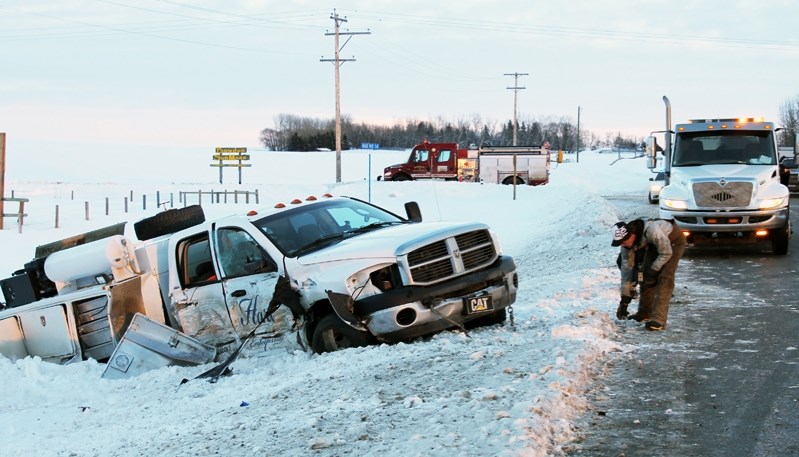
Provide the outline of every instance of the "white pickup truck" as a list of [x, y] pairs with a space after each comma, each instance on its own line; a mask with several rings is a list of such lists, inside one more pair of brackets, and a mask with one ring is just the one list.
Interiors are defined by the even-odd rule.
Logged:
[[128, 377], [163, 365], [204, 363], [221, 360], [236, 351], [257, 352], [278, 344], [320, 352], [374, 343], [403, 341], [455, 327], [486, 325], [505, 321], [507, 308], [515, 302], [518, 280], [514, 259], [501, 253], [495, 234], [483, 223], [423, 222], [417, 204], [408, 202], [404, 218], [361, 200], [328, 195], [207, 222], [199, 206], [163, 212], [135, 224], [138, 241], [104, 229], [40, 247], [34, 260], [0, 284], [5, 298], [5, 307], [0, 313], [0, 353], [13, 360], [33, 356], [61, 364], [91, 358], [108, 363], [103, 377]]

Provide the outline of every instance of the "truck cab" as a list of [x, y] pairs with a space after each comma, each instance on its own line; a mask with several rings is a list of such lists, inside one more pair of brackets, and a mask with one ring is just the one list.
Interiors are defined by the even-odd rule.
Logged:
[[466, 158], [466, 149], [458, 149], [457, 143], [432, 143], [426, 140], [413, 148], [406, 163], [396, 164], [385, 168], [383, 176], [378, 178], [387, 181], [400, 181], [437, 178], [444, 179], [455, 179], [458, 171], [458, 158]]
[[[675, 220], [691, 243], [710, 240], [745, 241], [770, 240], [774, 254], [786, 255], [791, 231], [789, 215], [789, 193], [787, 187], [781, 184], [774, 124], [757, 118], [700, 119], [676, 125], [674, 131], [674, 143], [665, 161], [667, 182], [660, 193], [660, 218]], [[656, 154], [651, 145], [648, 149], [649, 165], [654, 165]], [[656, 142], [649, 140], [648, 145]]]

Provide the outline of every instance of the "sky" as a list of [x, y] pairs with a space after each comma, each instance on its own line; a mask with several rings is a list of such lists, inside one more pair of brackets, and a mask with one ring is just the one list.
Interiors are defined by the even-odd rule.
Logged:
[[[640, 202], [637, 212], [655, 208], [646, 201], [649, 173], [641, 158], [617, 160], [618, 154], [587, 152], [566, 156], [566, 163], [552, 164], [550, 184], [536, 187], [518, 186], [515, 200], [510, 186], [439, 181], [385, 182], [369, 179], [369, 161], [376, 169], [404, 159], [404, 151], [354, 151], [343, 158], [342, 183], [331, 181], [329, 152], [259, 154], [250, 176], [245, 187], [260, 192], [260, 206], [325, 192], [367, 199], [401, 215], [405, 201], [417, 200], [425, 220], [483, 221], [497, 233], [503, 253], [515, 257], [520, 285], [513, 311], [514, 325], [487, 327], [469, 332], [443, 332], [431, 338], [393, 345], [381, 345], [317, 355], [277, 348], [258, 357], [241, 358], [232, 364], [233, 373], [213, 384], [201, 380], [179, 385], [211, 367], [163, 367], [123, 381], [101, 378], [105, 365], [92, 360], [61, 366], [30, 357], [14, 361], [0, 356], [0, 374], [7, 394], [0, 396], [0, 455], [48, 457], [81, 456], [120, 457], [150, 455], [332, 456], [351, 455], [421, 456], [556, 456], [579, 450], [583, 432], [577, 424], [584, 414], [596, 414], [590, 404], [593, 387], [603, 396], [629, 395], [629, 384], [621, 392], [597, 382], [614, 353], [622, 363], [635, 363], [635, 352], [658, 338], [634, 321], [617, 322], [613, 317], [619, 296], [616, 249], [610, 246], [612, 224], [621, 219], [632, 219], [631, 202]], [[31, 199], [21, 234], [13, 218], [0, 233], [0, 279], [31, 260], [36, 246], [123, 221], [130, 224], [159, 210], [151, 206], [144, 211], [139, 204], [142, 191], [154, 202], [154, 192], [216, 188], [215, 180], [189, 170], [176, 181], [177, 161], [150, 170], [150, 182], [135, 188], [136, 203], [126, 215], [120, 202], [134, 184], [111, 181], [103, 183], [37, 182], [14, 183], [16, 192]], [[206, 204], [202, 205], [209, 219], [252, 210], [255, 204]], [[698, 292], [714, 286], [679, 281], [674, 300], [685, 304], [684, 291]], [[61, 227], [53, 228], [53, 206], [61, 206]], [[677, 312], [667, 332], [687, 325]], [[638, 335], [633, 346], [622, 342], [618, 333]], [[680, 272], [694, 268], [691, 258], [682, 260]], [[111, 202], [109, 216], [101, 211], [106, 196]], [[91, 218], [84, 219], [84, 202], [91, 203]], [[310, 161], [324, 164], [310, 171], [302, 165]], [[607, 199], [626, 202], [624, 212]]]
[[[259, 149], [258, 133], [274, 126], [275, 115], [284, 114], [330, 119], [335, 115], [334, 64], [320, 60], [334, 58], [333, 11], [347, 20], [341, 30], [370, 33], [342, 38], [341, 59], [356, 59], [341, 64], [341, 111], [355, 122], [392, 123], [412, 119], [476, 120], [491, 124], [512, 119], [515, 93], [519, 120], [577, 120], [579, 106], [581, 129], [601, 136], [620, 134], [640, 138], [665, 127], [663, 95], [671, 99], [674, 121], [705, 117], [763, 116], [778, 122], [780, 103], [798, 95], [799, 39], [794, 32], [799, 12], [792, 0], [683, 1], [647, 0], [571, 1], [371, 1], [247, 0], [222, 1], [124, 0], [26, 1], [0, 0], [0, 130], [8, 134], [8, 149], [24, 157], [38, 157], [46, 150], [62, 150], [63, 167], [126, 147], [163, 153], [182, 148], [246, 147]], [[525, 74], [516, 81], [509, 73]]]

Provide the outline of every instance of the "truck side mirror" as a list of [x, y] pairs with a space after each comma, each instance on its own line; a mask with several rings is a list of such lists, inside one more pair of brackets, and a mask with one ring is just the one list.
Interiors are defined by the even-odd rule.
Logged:
[[647, 137], [645, 144], [646, 146], [646, 164], [647, 168], [652, 169], [656, 168], [657, 164], [657, 142], [656, 137], [652, 136]]
[[404, 206], [406, 211], [407, 219], [412, 222], [422, 222], [422, 217], [420, 209], [418, 203], [414, 201], [406, 202]]

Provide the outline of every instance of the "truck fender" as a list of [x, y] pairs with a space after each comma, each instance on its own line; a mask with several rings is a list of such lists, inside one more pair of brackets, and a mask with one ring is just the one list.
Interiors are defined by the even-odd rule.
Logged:
[[360, 318], [354, 314], [354, 302], [351, 296], [347, 294], [336, 293], [330, 290], [325, 291], [334, 310], [341, 319], [352, 327], [362, 331], [368, 331], [362, 323]]

